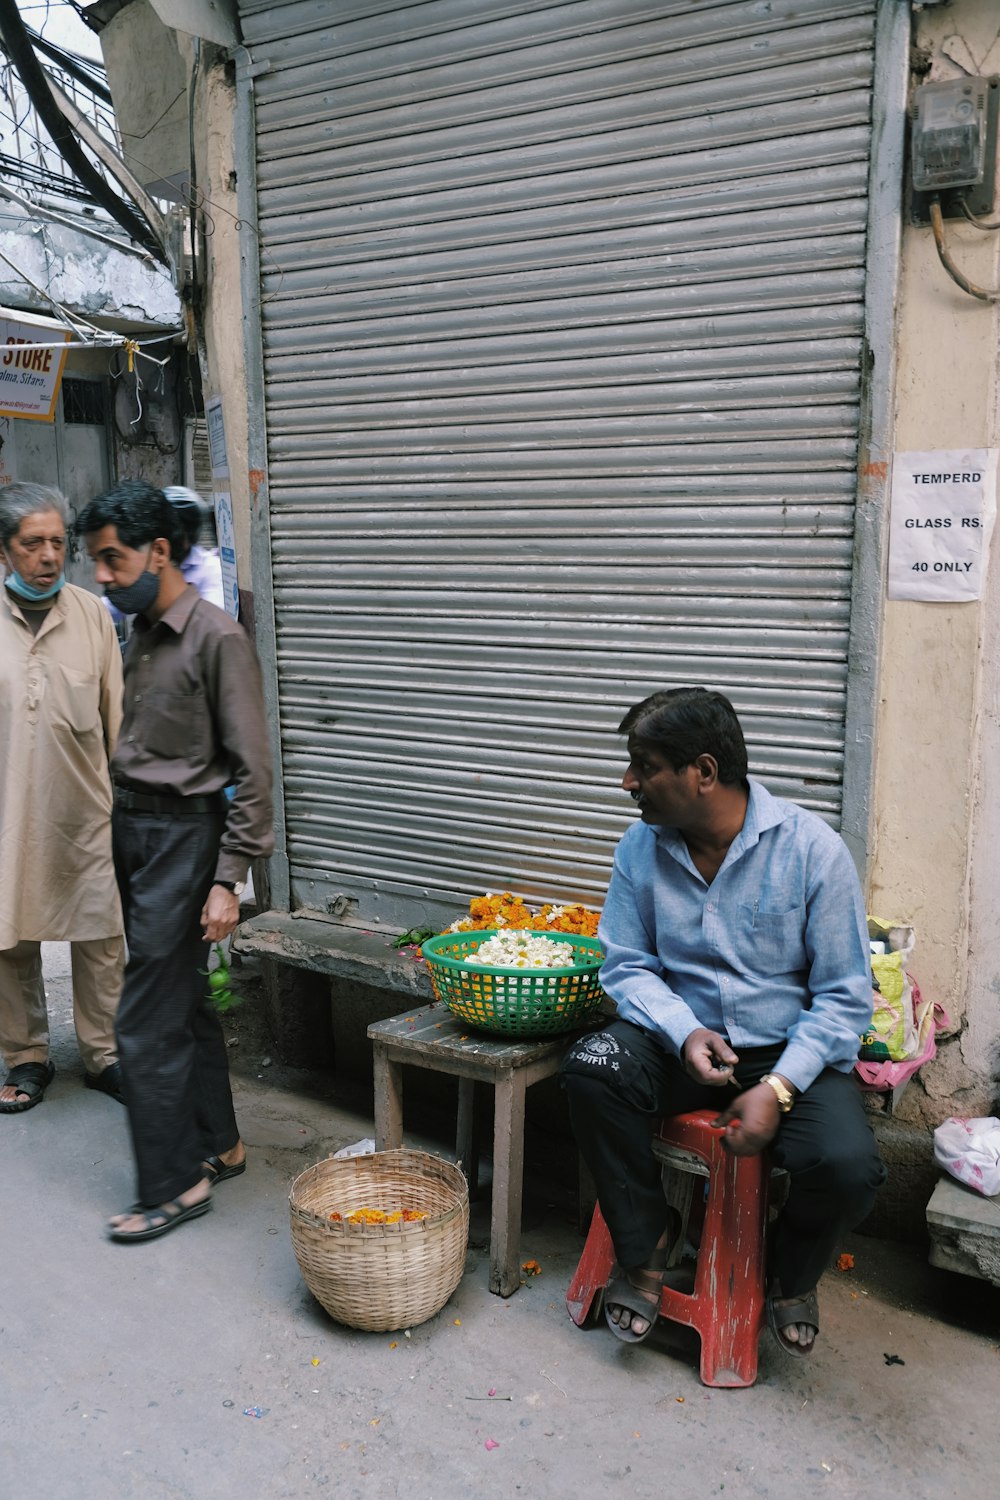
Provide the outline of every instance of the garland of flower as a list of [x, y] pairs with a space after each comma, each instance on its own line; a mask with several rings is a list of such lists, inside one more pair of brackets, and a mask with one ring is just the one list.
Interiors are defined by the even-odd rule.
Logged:
[[500, 893], [491, 892], [472, 898], [469, 905], [469, 915], [459, 919], [446, 929], [447, 933], [508, 928], [535, 931], [550, 931], [596, 937], [600, 913], [578, 903], [566, 905], [546, 903], [535, 909], [529, 907], [525, 899], [508, 891]]

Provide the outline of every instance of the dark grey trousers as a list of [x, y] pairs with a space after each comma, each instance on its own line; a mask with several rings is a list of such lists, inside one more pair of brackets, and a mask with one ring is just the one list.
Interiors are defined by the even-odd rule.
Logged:
[[[621, 1266], [632, 1269], [646, 1264], [668, 1220], [659, 1166], [651, 1147], [653, 1126], [660, 1117], [706, 1108], [722, 1111], [735, 1095], [732, 1087], [714, 1088], [691, 1080], [680, 1063], [650, 1035], [620, 1019], [572, 1044], [562, 1069], [577, 1144], [594, 1177], [598, 1199]], [[773, 1163], [790, 1173], [789, 1194], [772, 1238], [769, 1270], [787, 1297], [811, 1291], [835, 1254], [842, 1236], [865, 1218], [886, 1175], [852, 1075], [827, 1069], [797, 1098], [793, 1110], [783, 1117], [771, 1149]], [[734, 1076], [746, 1087], [776, 1067], [783, 1045], [741, 1051]]]
[[207, 998], [208, 945], [203, 938], [200, 917], [214, 874], [226, 813], [158, 814], [114, 809], [113, 844], [116, 872], [123, 905], [128, 958], [115, 1028], [138, 1176], [138, 1200], [146, 1207], [161, 1205], [197, 1183], [205, 1157], [230, 1150], [240, 1139], [233, 1108], [225, 1041], [219, 1021]]

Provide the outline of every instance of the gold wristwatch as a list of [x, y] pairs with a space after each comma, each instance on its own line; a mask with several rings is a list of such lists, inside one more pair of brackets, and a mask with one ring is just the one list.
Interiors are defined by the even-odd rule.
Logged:
[[772, 1089], [776, 1096], [780, 1112], [785, 1115], [790, 1112], [795, 1100], [795, 1095], [782, 1079], [772, 1073], [763, 1076], [759, 1081]]

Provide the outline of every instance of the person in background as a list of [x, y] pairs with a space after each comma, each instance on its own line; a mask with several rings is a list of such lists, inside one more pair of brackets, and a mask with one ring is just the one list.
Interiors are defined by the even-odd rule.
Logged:
[[[214, 1184], [244, 1173], [247, 1157], [234, 1114], [224, 1035], [206, 990], [209, 945], [224, 940], [238, 924], [239, 900], [251, 860], [273, 851], [270, 757], [260, 674], [251, 643], [242, 627], [186, 584], [180, 565], [187, 552], [178, 514], [162, 492], [143, 481], [123, 481], [89, 502], [76, 523], [95, 565], [95, 577], [120, 612], [136, 616], [125, 656], [125, 717], [111, 769], [115, 786], [113, 847], [129, 952], [116, 1027], [138, 1175], [138, 1206], [110, 1220], [110, 1238], [123, 1242], [149, 1241], [206, 1212]], [[228, 784], [235, 786], [231, 802], [223, 794]]]
[[194, 491], [184, 486], [166, 486], [163, 492], [176, 511], [184, 536], [186, 551], [180, 562], [180, 571], [185, 581], [195, 587], [202, 598], [222, 609], [225, 608], [221, 562], [217, 551], [209, 551], [201, 546], [199, 540], [205, 521], [211, 514], [210, 506]]
[[122, 665], [112, 624], [95, 595], [65, 582], [67, 504], [58, 490], [36, 484], [14, 483], [0, 488], [0, 549], [6, 576], [0, 592], [0, 911], [0, 1046], [9, 1071], [0, 1093], [0, 1114], [21, 1113], [41, 1103], [55, 1070], [49, 1056], [49, 1032], [40, 947], [42, 941], [70, 942], [75, 1028], [87, 1085], [123, 1103], [121, 1073], [113, 1029], [124, 967], [123, 920], [111, 853], [112, 791], [108, 764], [122, 716]]

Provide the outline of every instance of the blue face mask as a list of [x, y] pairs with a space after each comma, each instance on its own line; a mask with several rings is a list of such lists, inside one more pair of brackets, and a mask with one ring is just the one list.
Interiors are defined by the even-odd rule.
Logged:
[[8, 574], [5, 580], [6, 587], [17, 596], [29, 602], [41, 602], [51, 598], [61, 589], [65, 582], [65, 575], [62, 570], [56, 580], [45, 589], [39, 589], [24, 580], [16, 570]]

